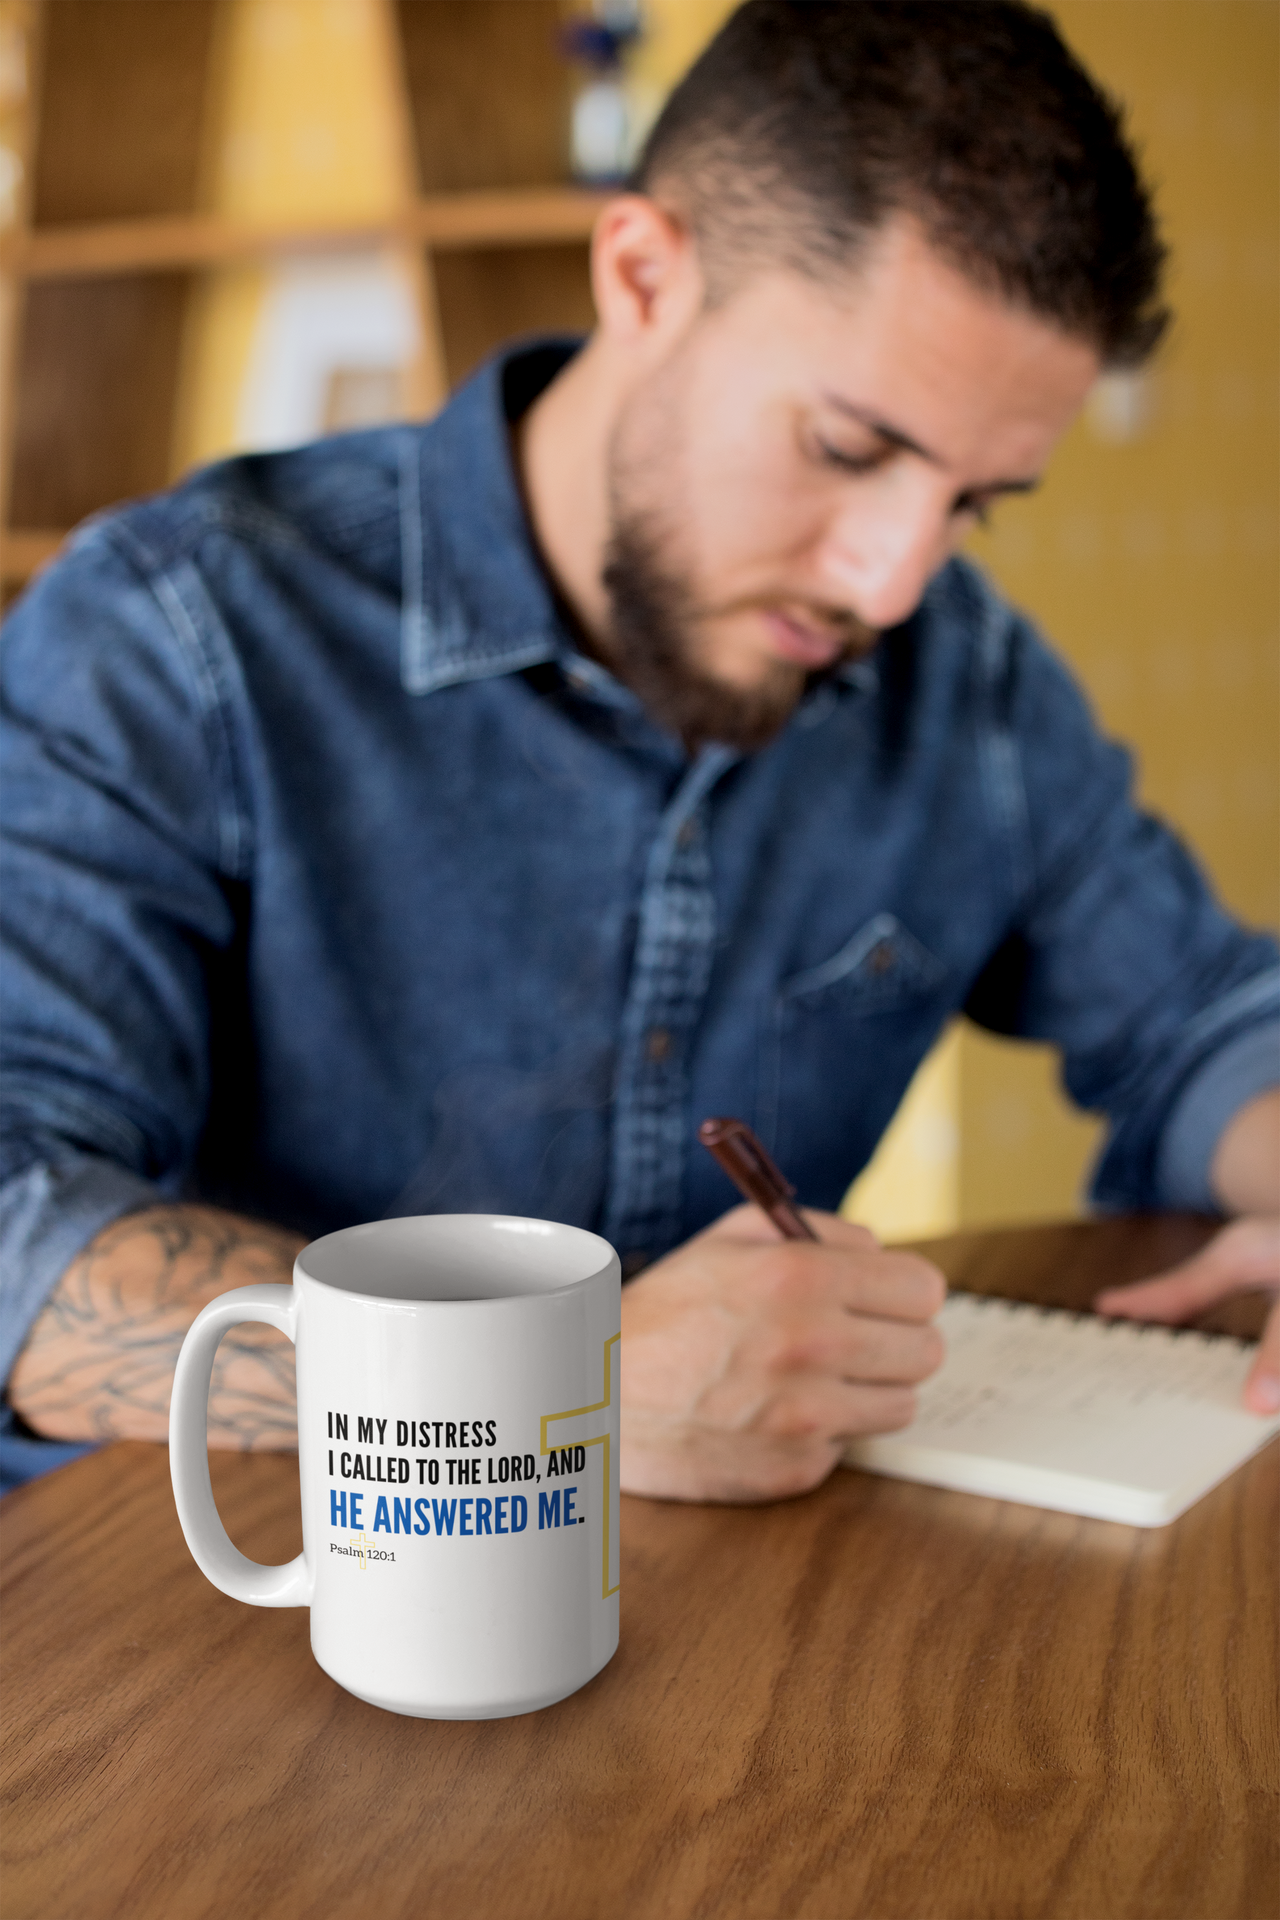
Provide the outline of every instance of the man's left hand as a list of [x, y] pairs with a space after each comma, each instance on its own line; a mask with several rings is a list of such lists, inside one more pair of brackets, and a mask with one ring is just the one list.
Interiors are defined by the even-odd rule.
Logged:
[[1167, 1272], [1136, 1284], [1107, 1290], [1098, 1295], [1093, 1305], [1103, 1315], [1178, 1324], [1234, 1295], [1251, 1291], [1267, 1291], [1277, 1296], [1244, 1389], [1244, 1404], [1257, 1414], [1270, 1415], [1280, 1410], [1280, 1217], [1256, 1216], [1239, 1218], [1221, 1229], [1200, 1252]]

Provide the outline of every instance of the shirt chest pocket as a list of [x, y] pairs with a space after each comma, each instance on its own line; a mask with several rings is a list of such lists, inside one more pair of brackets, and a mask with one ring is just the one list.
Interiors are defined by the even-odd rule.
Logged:
[[868, 921], [826, 961], [783, 979], [766, 1014], [761, 1041], [759, 1117], [762, 1131], [784, 1165], [825, 1162], [835, 1154], [847, 1180], [869, 1154], [945, 1015], [943, 985], [948, 969], [893, 914], [881, 912]]
[[786, 978], [781, 984], [777, 1003], [784, 1025], [830, 1009], [855, 1014], [879, 1011], [931, 992], [944, 977], [945, 967], [890, 913], [881, 913], [868, 922], [829, 960]]

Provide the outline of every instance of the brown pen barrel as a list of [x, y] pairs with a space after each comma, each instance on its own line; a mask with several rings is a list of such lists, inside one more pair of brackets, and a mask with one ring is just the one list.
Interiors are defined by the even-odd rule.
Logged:
[[755, 1134], [743, 1121], [730, 1117], [709, 1117], [698, 1127], [698, 1137], [745, 1198], [763, 1209], [785, 1238], [818, 1241], [818, 1236], [792, 1204], [790, 1197], [794, 1191]]

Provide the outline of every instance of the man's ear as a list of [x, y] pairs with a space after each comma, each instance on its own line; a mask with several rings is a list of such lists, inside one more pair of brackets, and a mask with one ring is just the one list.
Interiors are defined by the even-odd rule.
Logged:
[[704, 286], [693, 238], [682, 222], [645, 195], [625, 194], [610, 200], [600, 215], [593, 234], [591, 254], [592, 284], [600, 330], [621, 345], [664, 344], [679, 334], [703, 306]]

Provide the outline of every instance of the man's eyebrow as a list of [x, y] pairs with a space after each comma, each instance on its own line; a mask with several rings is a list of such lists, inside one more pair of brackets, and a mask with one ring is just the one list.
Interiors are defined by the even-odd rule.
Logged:
[[[873, 412], [835, 393], [824, 391], [821, 398], [834, 409], [856, 421], [891, 446], [913, 453], [932, 465], [943, 466], [942, 459], [902, 430]], [[993, 480], [969, 491], [975, 494], [1029, 494], [1040, 486], [1040, 476]]]
[[824, 391], [821, 398], [834, 409], [850, 417], [891, 445], [913, 453], [934, 465], [943, 465], [940, 457], [926, 448], [902, 430], [865, 408], [835, 393]]

